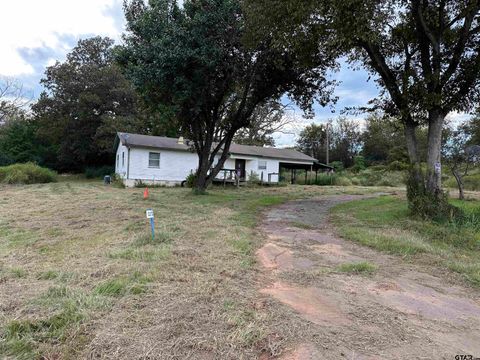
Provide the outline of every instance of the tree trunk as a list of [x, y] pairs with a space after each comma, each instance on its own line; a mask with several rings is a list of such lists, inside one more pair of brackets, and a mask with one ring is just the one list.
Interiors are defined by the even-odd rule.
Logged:
[[197, 170], [194, 191], [199, 194], [205, 193], [206, 190], [208, 186], [208, 184], [207, 180], [209, 168], [208, 153], [206, 157], [203, 153], [199, 155], [199, 166]]
[[[211, 150], [213, 142], [210, 142], [210, 146], [204, 146], [204, 149], [198, 153], [199, 159], [199, 167], [196, 172], [197, 177], [195, 185], [195, 192], [200, 194], [205, 193], [206, 190], [216, 176], [223, 167], [228, 155], [231, 143], [236, 130], [224, 136], [226, 137], [223, 147], [216, 147], [212, 152]], [[222, 152], [217, 164], [214, 165], [215, 158], [219, 153]]]
[[464, 200], [465, 199], [464, 194], [464, 187], [463, 180], [461, 175], [455, 167], [453, 167], [452, 170], [452, 172], [457, 182], [459, 193], [459, 198], [460, 200]]
[[424, 180], [421, 169], [420, 164], [418, 152], [418, 144], [416, 134], [416, 129], [417, 125], [412, 121], [406, 122], [404, 127], [405, 135], [407, 146], [407, 150], [412, 168], [413, 175], [415, 180], [419, 187], [424, 187]]
[[429, 116], [428, 143], [427, 158], [427, 185], [426, 189], [429, 194], [435, 196], [435, 197], [441, 193], [441, 156], [442, 134], [445, 116], [439, 111], [430, 111]]

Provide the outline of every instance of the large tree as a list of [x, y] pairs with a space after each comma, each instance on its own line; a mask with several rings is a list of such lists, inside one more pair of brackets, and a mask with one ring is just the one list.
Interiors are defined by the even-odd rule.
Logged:
[[36, 135], [37, 131], [37, 125], [28, 114], [22, 111], [18, 111], [14, 113], [10, 112], [8, 118], [0, 127], [0, 166], [8, 165], [13, 163], [33, 162], [39, 163], [41, 165], [49, 165], [48, 160], [48, 149], [42, 143], [41, 139]]
[[235, 134], [234, 142], [239, 144], [257, 146], [275, 146], [275, 141], [273, 137], [274, 133], [288, 133], [287, 126], [294, 124], [293, 123], [293, 118], [288, 116], [286, 112], [288, 106], [274, 100], [270, 100], [263, 104], [259, 104], [252, 114], [248, 126], [241, 129]]
[[330, 139], [329, 143], [330, 149], [330, 159], [333, 161], [341, 161], [345, 167], [351, 167], [354, 163], [355, 157], [359, 155], [362, 147], [362, 142], [360, 126], [358, 122], [354, 120], [350, 120], [345, 117], [339, 117], [333, 124], [330, 134]]
[[393, 118], [381, 113], [377, 112], [369, 115], [366, 119], [366, 125], [362, 137], [363, 146], [362, 153], [366, 160], [370, 164], [385, 164], [394, 161], [408, 162], [408, 157], [403, 130], [400, 124], [398, 124], [397, 119]]
[[147, 126], [143, 122], [147, 116], [141, 111], [140, 101], [133, 87], [125, 78], [113, 60], [113, 40], [99, 36], [79, 41], [77, 46], [68, 54], [65, 63], [58, 62], [46, 69], [45, 76], [41, 81], [46, 89], [41, 95], [37, 103], [32, 106], [38, 129], [38, 134], [58, 156], [53, 166], [62, 171], [81, 171], [87, 166], [113, 164], [113, 151], [112, 142], [116, 131], [144, 131]]
[[[228, 155], [230, 146], [237, 131], [250, 125], [251, 118], [258, 106], [287, 93], [305, 110], [310, 110], [314, 98], [325, 104], [328, 99], [326, 69], [332, 62], [328, 52], [317, 45], [317, 49], [305, 56], [287, 47], [281, 48], [271, 47], [271, 39], [268, 35], [250, 39], [247, 45], [245, 39], [246, 21], [239, 0], [186, 0], [180, 8], [175, 0], [133, 0], [126, 3], [127, 32], [124, 36], [125, 45], [118, 58], [126, 73], [151, 106], [166, 106], [174, 113], [181, 126], [182, 133], [190, 140], [194, 151], [198, 154], [199, 160], [195, 187], [197, 191], [204, 192], [223, 165]], [[316, 32], [317, 44], [322, 44], [321, 34]]]
[[464, 201], [464, 177], [467, 176], [472, 167], [480, 163], [480, 142], [477, 142], [476, 135], [477, 126], [476, 121], [478, 119], [474, 117], [470, 119], [465, 123], [458, 126], [451, 125], [447, 128], [446, 133], [448, 137], [442, 148], [442, 153], [444, 160], [449, 166], [450, 169], [456, 180], [459, 192], [459, 199]]
[[[359, 154], [362, 146], [361, 139], [361, 133], [359, 124], [353, 120], [349, 120], [343, 116], [324, 124], [317, 124], [313, 123], [305, 127], [300, 133], [297, 141], [296, 148], [300, 151], [326, 163], [333, 161], [340, 161], [345, 167], [349, 167], [353, 165], [355, 156]], [[328, 161], [327, 159], [327, 146], [329, 151]], [[327, 139], [327, 132], [328, 134], [328, 142]]]
[[[271, 0], [249, 0], [252, 13], [257, 15], [258, 29], [266, 29], [271, 26], [270, 32], [276, 33], [280, 43], [296, 42], [294, 34], [308, 28], [329, 28], [335, 38], [335, 44], [342, 49], [352, 62], [358, 62], [374, 75], [383, 90], [382, 107], [398, 117], [404, 125], [406, 142], [410, 159], [415, 168], [416, 193], [425, 193], [432, 200], [443, 198], [441, 192], [441, 139], [446, 115], [453, 111], [468, 111], [478, 102], [480, 78], [480, 2], [476, 0], [457, 1], [449, 0], [347, 0], [302, 1], [301, 6], [293, 6], [299, 3], [293, 0], [277, 1]], [[416, 134], [415, 130], [423, 121], [428, 127], [428, 141], [426, 185], [420, 170]]]
[[[301, 152], [308, 155], [313, 157], [318, 160], [326, 163], [326, 154], [327, 144], [326, 140], [327, 134], [327, 124], [318, 124], [312, 123], [304, 128], [299, 134], [296, 144], [296, 149]], [[337, 159], [333, 159], [334, 161]]]

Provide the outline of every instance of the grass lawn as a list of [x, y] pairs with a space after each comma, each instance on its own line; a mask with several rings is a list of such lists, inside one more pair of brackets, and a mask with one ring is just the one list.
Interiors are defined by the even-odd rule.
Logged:
[[[395, 196], [384, 196], [377, 198], [356, 201], [339, 205], [332, 210], [332, 218], [341, 236], [381, 251], [402, 256], [412, 261], [436, 266], [442, 269], [448, 269], [459, 274], [469, 283], [474, 286], [480, 287], [480, 221], [467, 223], [463, 225], [451, 224], [443, 224], [421, 221], [409, 217], [406, 201], [402, 198]], [[480, 214], [480, 201], [476, 200], [461, 202], [457, 200], [451, 200], [454, 204], [463, 208], [467, 214]]]
[[[142, 200], [143, 189], [121, 189], [102, 185], [100, 181], [80, 181], [62, 177], [58, 183], [23, 186], [0, 186], [0, 358], [74, 358], [112, 353], [115, 349], [104, 348], [108, 343], [127, 341], [141, 343], [143, 334], [138, 331], [156, 321], [163, 329], [155, 333], [159, 349], [166, 349], [174, 358], [187, 358], [192, 351], [214, 353], [220, 358], [250, 358], [267, 344], [269, 317], [255, 306], [257, 277], [254, 251], [263, 241], [255, 229], [261, 209], [290, 199], [311, 197], [316, 195], [342, 193], [359, 194], [393, 189], [352, 187], [348, 188], [330, 188], [295, 186], [272, 188], [212, 189], [208, 195], [194, 196], [188, 188], [151, 188], [149, 200]], [[145, 212], [146, 207], [155, 211], [156, 239], [151, 241]], [[139, 358], [142, 353], [132, 353], [130, 358]], [[124, 339], [114, 334], [124, 334]]]

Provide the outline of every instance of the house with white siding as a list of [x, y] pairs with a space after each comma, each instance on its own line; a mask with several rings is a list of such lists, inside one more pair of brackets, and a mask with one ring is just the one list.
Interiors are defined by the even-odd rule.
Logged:
[[[124, 133], [117, 133], [115, 141], [116, 156], [115, 161], [115, 172], [124, 182], [126, 186], [134, 186], [137, 182], [169, 186], [181, 185], [190, 173], [194, 173], [198, 167], [198, 156], [187, 141], [182, 139]], [[302, 169], [318, 171], [320, 165], [316, 159], [292, 149], [284, 149], [232, 144], [229, 151], [229, 155], [223, 167], [224, 168], [217, 176], [217, 180], [230, 179], [238, 173], [242, 182], [253, 176], [266, 183], [279, 183], [280, 168], [291, 169], [293, 174], [293, 169]]]

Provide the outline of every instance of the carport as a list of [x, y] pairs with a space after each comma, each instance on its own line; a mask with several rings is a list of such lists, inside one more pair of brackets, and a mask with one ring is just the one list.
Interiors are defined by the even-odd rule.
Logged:
[[285, 169], [290, 171], [291, 177], [291, 184], [295, 184], [297, 179], [297, 170], [305, 170], [305, 183], [307, 183], [308, 176], [309, 172], [311, 173], [315, 173], [315, 181], [317, 181], [318, 173], [321, 172], [332, 172], [335, 170], [332, 166], [321, 163], [317, 161], [317, 162], [310, 163], [288, 162], [280, 162], [280, 169]]

